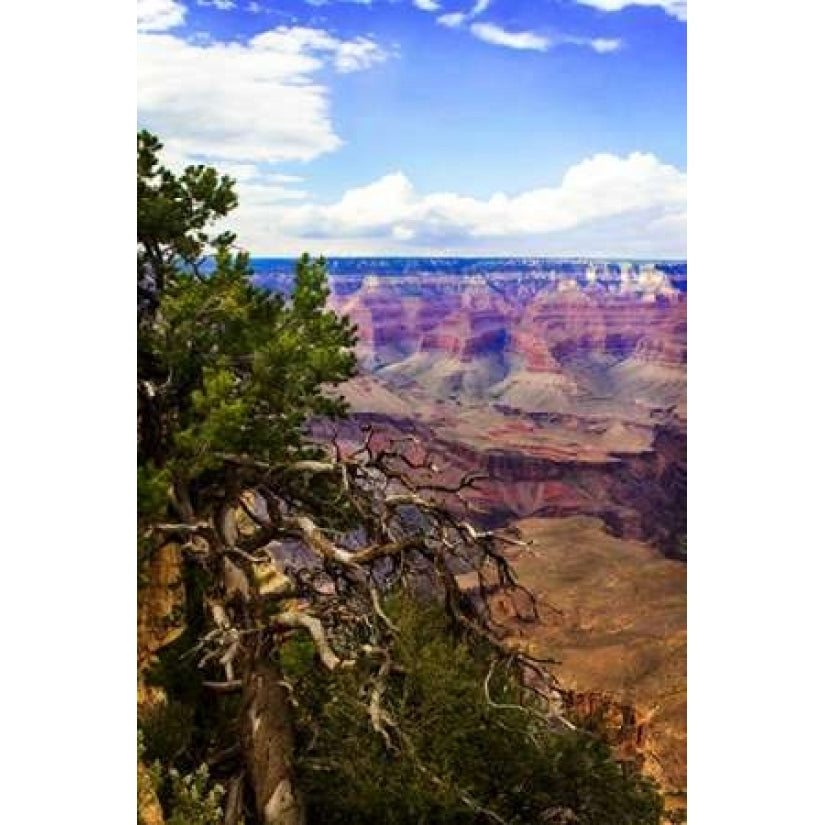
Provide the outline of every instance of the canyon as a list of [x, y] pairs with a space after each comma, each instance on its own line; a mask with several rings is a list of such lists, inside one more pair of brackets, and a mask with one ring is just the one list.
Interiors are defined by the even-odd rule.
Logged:
[[334, 281], [333, 305], [358, 325], [360, 374], [342, 389], [353, 411], [353, 422], [416, 435], [438, 455], [445, 472], [483, 471], [489, 478], [475, 490], [473, 503], [483, 524], [500, 525], [525, 517], [596, 516], [617, 536], [648, 542], [670, 557], [682, 559], [686, 556], [687, 336], [687, 293], [674, 287], [669, 276], [653, 266], [619, 270], [619, 275], [583, 265], [578, 273], [434, 273], [363, 277], [355, 288], [349, 280]]
[[[684, 264], [526, 260], [460, 261], [351, 259], [331, 262], [331, 305], [358, 325], [359, 375], [340, 388], [352, 409], [351, 419], [336, 426], [337, 437], [356, 443], [367, 426], [387, 436], [414, 438], [428, 453], [428, 464], [445, 484], [478, 470], [485, 478], [463, 495], [464, 515], [486, 527], [505, 528], [524, 543], [505, 549], [524, 585], [537, 595], [540, 620], [530, 621], [502, 594], [495, 618], [513, 639], [559, 661], [555, 672], [583, 717], [600, 718], [618, 751], [644, 768], [666, 791], [670, 810], [683, 809], [686, 789], [686, 706], [687, 282]], [[287, 288], [288, 273], [264, 267], [258, 277], [276, 288]]]

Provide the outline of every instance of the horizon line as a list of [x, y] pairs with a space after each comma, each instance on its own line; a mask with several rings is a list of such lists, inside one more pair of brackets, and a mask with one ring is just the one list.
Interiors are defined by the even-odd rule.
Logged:
[[[371, 259], [396, 260], [496, 260], [529, 260], [582, 261], [613, 262], [618, 261], [641, 262], [687, 263], [687, 258], [668, 257], [664, 256], [660, 257], [602, 256], [558, 255], [408, 255], [389, 254], [385, 255], [378, 254], [358, 255], [311, 255], [312, 258], [323, 258], [327, 260], [367, 260]], [[300, 253], [296, 255], [256, 255], [250, 252], [250, 259], [256, 260], [264, 259], [288, 261], [301, 257], [304, 253]]]

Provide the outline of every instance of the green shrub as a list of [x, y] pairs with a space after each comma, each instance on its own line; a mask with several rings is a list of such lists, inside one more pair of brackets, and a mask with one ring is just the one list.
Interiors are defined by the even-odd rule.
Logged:
[[[417, 825], [421, 823], [461, 825], [491, 821], [478, 810], [486, 807], [510, 823], [575, 822], [584, 825], [654, 825], [661, 821], [662, 799], [652, 784], [634, 771], [614, 761], [608, 746], [590, 733], [557, 732], [531, 712], [490, 707], [482, 687], [493, 655], [490, 648], [461, 639], [440, 612], [407, 600], [395, 600], [389, 608], [400, 631], [392, 649], [397, 670], [390, 679], [381, 704], [394, 718], [405, 744], [392, 754], [370, 725], [366, 708], [372, 687], [368, 671], [355, 669], [326, 679], [284, 669], [294, 679], [304, 713], [298, 717], [299, 779], [308, 799], [308, 820], [318, 825]], [[490, 692], [498, 704], [509, 704], [523, 700], [517, 683], [500, 670], [490, 681]]]
[[174, 769], [169, 770], [170, 791], [169, 814], [166, 825], [221, 825], [223, 818], [221, 803], [225, 792], [221, 785], [211, 783], [207, 766], [203, 764], [193, 774], [181, 775]]
[[144, 715], [141, 721], [141, 727], [145, 749], [146, 758], [150, 760], [159, 760], [164, 763], [172, 763], [185, 752], [192, 738], [194, 726], [194, 709], [172, 698], [167, 702], [160, 703]]

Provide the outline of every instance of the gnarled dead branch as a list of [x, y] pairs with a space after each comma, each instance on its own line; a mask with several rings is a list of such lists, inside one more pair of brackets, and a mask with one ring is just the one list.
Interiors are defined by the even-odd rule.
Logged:
[[[331, 672], [359, 660], [380, 662], [364, 705], [371, 725], [389, 750], [405, 752], [428, 779], [450, 791], [478, 816], [497, 823], [505, 822], [496, 812], [481, 805], [464, 789], [456, 788], [421, 761], [383, 703], [393, 666], [390, 649], [397, 628], [382, 607], [382, 595], [393, 582], [405, 587], [428, 585], [463, 632], [486, 641], [502, 660], [538, 667], [538, 661], [515, 650], [494, 629], [487, 600], [493, 592], [530, 593], [520, 586], [500, 545], [527, 546], [521, 539], [478, 527], [450, 505], [461, 504], [465, 514], [471, 509], [461, 495], [486, 478], [482, 473], [449, 474], [413, 435], [389, 440], [379, 447], [376, 430], [366, 426], [363, 441], [347, 453], [336, 435], [323, 460], [303, 455], [275, 465], [240, 455], [220, 454], [230, 469], [227, 483], [215, 492], [212, 519], [155, 525], [152, 531], [167, 536], [174, 533], [203, 543], [199, 563], [219, 573], [206, 601], [212, 625], [189, 654], [199, 654], [199, 667], [223, 669], [223, 678], [203, 682], [211, 692], [228, 693], [243, 688], [246, 771], [256, 796], [259, 818], [266, 823], [300, 822], [303, 815], [290, 768], [292, 740], [287, 717], [292, 699], [277, 665], [277, 648], [294, 630], [310, 635], [322, 665]], [[459, 588], [457, 571], [475, 570], [480, 578], [477, 600]], [[490, 694], [491, 670], [483, 686], [489, 703], [496, 708], [518, 707], [495, 702]], [[494, 587], [486, 585], [485, 568], [497, 573]]]

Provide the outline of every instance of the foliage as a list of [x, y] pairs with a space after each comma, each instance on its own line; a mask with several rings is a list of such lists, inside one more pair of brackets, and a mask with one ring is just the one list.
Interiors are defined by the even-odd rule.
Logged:
[[[211, 779], [207, 764], [202, 764], [190, 773], [182, 773], [173, 767], [168, 767], [160, 758], [146, 764], [151, 755], [146, 729], [138, 728], [137, 749], [138, 762], [146, 765], [146, 771], [138, 777], [138, 798], [157, 795], [163, 803], [166, 825], [222, 825], [223, 813], [221, 805], [225, 792], [223, 787]], [[142, 825], [139, 809], [138, 814], [138, 825]]]
[[[281, 658], [288, 678], [294, 679], [304, 712], [299, 717], [299, 776], [309, 802], [309, 820], [322, 825], [381, 823], [404, 825], [423, 822], [468, 823], [487, 821], [466, 801], [466, 797], [513, 823], [568, 821], [592, 825], [651, 825], [660, 821], [663, 803], [650, 782], [614, 761], [606, 744], [590, 734], [555, 731], [528, 710], [492, 707], [482, 689], [493, 652], [458, 635], [439, 610], [405, 599], [396, 599], [390, 610], [399, 631], [391, 653], [397, 667], [382, 701], [409, 742], [392, 754], [369, 724], [365, 698], [373, 687], [355, 670], [322, 681], [306, 667], [305, 651], [296, 648]], [[498, 705], [529, 704], [514, 679], [499, 670], [490, 681], [490, 695]]]
[[138, 728], [137, 745], [138, 766], [137, 783], [137, 803], [138, 810], [137, 825], [145, 825], [143, 814], [145, 806], [149, 806], [156, 803], [157, 790], [161, 782], [162, 769], [159, 762], [155, 762], [149, 765], [145, 765], [146, 749], [143, 740], [143, 731]]
[[139, 519], [145, 520], [162, 515], [165, 509], [168, 499], [168, 490], [171, 480], [168, 471], [156, 469], [151, 461], [138, 467], [137, 480], [138, 506], [138, 515]]
[[219, 177], [215, 169], [201, 165], [187, 167], [182, 175], [177, 176], [160, 164], [158, 156], [162, 146], [158, 138], [144, 130], [137, 134], [137, 226], [139, 293], [148, 298], [152, 290], [162, 292], [166, 275], [174, 274], [176, 260], [195, 267], [206, 250], [226, 249], [236, 238], [230, 231], [211, 236], [206, 230], [217, 220], [227, 215], [237, 204], [232, 181], [227, 175]]
[[287, 456], [313, 453], [303, 445], [302, 430], [307, 417], [315, 415], [339, 416], [345, 412], [343, 401], [324, 388], [350, 378], [355, 369], [355, 327], [324, 307], [328, 294], [324, 261], [303, 256], [297, 263], [295, 285], [291, 301], [252, 284], [248, 254], [231, 252], [234, 235], [207, 231], [236, 204], [232, 180], [206, 167], [189, 167], [179, 177], [158, 163], [159, 141], [144, 131], [138, 135], [138, 399], [139, 515], [145, 520], [158, 514], [170, 485], [190, 496], [209, 486], [210, 473], [222, 468], [222, 453], [250, 454], [270, 463]]
[[170, 800], [168, 808], [171, 812], [166, 821], [168, 825], [221, 825], [223, 818], [221, 803], [225, 792], [221, 785], [211, 783], [208, 768], [204, 763], [193, 774], [181, 775], [174, 769], [169, 770], [170, 790]]
[[159, 703], [141, 718], [141, 730], [147, 759], [152, 760], [158, 759], [165, 763], [171, 763], [186, 751], [192, 738], [194, 722], [194, 708], [174, 699]]

